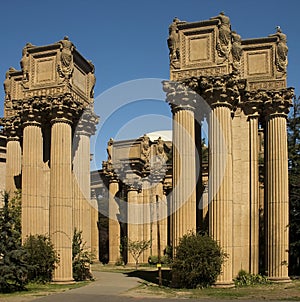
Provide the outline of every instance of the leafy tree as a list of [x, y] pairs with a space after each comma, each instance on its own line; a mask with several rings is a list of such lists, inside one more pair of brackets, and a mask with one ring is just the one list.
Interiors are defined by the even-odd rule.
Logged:
[[136, 270], [138, 269], [139, 259], [140, 255], [151, 246], [151, 240], [147, 241], [145, 240], [141, 240], [133, 241], [129, 239], [127, 239], [127, 249], [130, 254], [131, 254], [135, 261], [135, 266]]
[[173, 260], [172, 269], [172, 286], [184, 288], [189, 288], [206, 287], [214, 283], [221, 272], [222, 265], [225, 259], [226, 255], [222, 250], [215, 240], [213, 240], [210, 236], [197, 233], [189, 233], [181, 238], [177, 247], [175, 256]]
[[30, 235], [24, 242], [23, 246], [26, 252], [25, 260], [31, 267], [28, 274], [28, 279], [31, 281], [43, 282], [48, 282], [52, 280], [52, 276], [55, 268], [59, 261], [58, 257], [51, 242], [49, 237], [42, 235]]
[[0, 209], [0, 292], [10, 292], [16, 290], [24, 290], [27, 282], [27, 277], [29, 266], [25, 261], [25, 251], [22, 247], [21, 240], [21, 201], [20, 194], [18, 191], [14, 197], [10, 199], [8, 193], [4, 193], [4, 203], [3, 208]]
[[288, 124], [289, 168], [289, 189], [290, 211], [290, 244], [289, 253], [290, 257], [289, 262], [289, 268], [290, 274], [299, 275], [300, 273], [300, 98], [294, 98], [293, 106], [288, 119]]
[[93, 257], [94, 257], [92, 253], [85, 249], [85, 243], [83, 242], [82, 235], [82, 231], [77, 231], [75, 227], [73, 236], [72, 249], [72, 255], [73, 273], [73, 277], [75, 281], [93, 280], [93, 276], [90, 269], [90, 265], [92, 264]]

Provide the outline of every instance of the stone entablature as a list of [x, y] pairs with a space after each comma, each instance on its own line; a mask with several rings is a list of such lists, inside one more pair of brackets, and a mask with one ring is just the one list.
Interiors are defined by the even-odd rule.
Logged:
[[93, 101], [93, 91], [95, 83], [94, 68], [93, 64], [82, 57], [68, 37], [51, 45], [41, 46], [35, 46], [28, 42], [22, 51], [21, 70], [17, 70], [11, 67], [7, 72], [4, 84], [5, 92], [5, 117], [14, 115], [15, 111], [15, 102], [22, 106], [24, 101], [37, 97], [41, 98], [44, 97], [56, 99], [65, 95], [70, 95], [73, 100], [86, 107]]
[[180, 81], [191, 77], [212, 76], [219, 76], [233, 73], [243, 79], [247, 79], [247, 90], [268, 89], [278, 90], [286, 87], [286, 76], [287, 56], [288, 48], [286, 44], [286, 36], [278, 26], [276, 33], [267, 37], [243, 40], [239, 34], [231, 29], [230, 19], [221, 12], [218, 16], [199, 22], [185, 22], [175, 18], [169, 28], [169, 36], [168, 41], [170, 61], [170, 81]]

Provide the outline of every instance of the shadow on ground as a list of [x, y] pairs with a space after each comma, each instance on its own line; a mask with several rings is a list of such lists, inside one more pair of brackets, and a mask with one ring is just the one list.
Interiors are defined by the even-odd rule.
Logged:
[[[135, 277], [145, 281], [146, 282], [150, 282], [155, 284], [159, 284], [158, 273], [158, 271], [157, 270], [153, 271], [145, 270], [140, 269], [135, 271], [123, 273], [125, 275], [129, 277]], [[162, 270], [162, 285], [165, 286], [170, 286], [171, 282], [171, 270], [169, 269], [166, 269]]]

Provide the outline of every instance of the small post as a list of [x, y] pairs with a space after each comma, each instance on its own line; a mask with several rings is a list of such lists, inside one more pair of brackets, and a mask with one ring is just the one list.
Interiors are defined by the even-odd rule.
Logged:
[[159, 197], [160, 196], [156, 195], [156, 200], [157, 224], [157, 240], [158, 258], [158, 264], [157, 262], [158, 274], [159, 286], [162, 286], [162, 279], [161, 262], [161, 255], [160, 238], [160, 232], [159, 215], [158, 208]]

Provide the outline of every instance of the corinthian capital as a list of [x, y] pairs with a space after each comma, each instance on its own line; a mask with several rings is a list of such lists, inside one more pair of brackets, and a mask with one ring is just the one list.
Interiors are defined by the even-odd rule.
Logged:
[[196, 106], [197, 100], [200, 96], [185, 83], [181, 82], [165, 81], [163, 81], [163, 89], [166, 93], [167, 95], [166, 100], [169, 104], [171, 107], [173, 111], [180, 110], [190, 110], [194, 111]]
[[12, 116], [14, 117], [5, 118], [1, 118], [0, 121], [0, 126], [4, 127], [3, 128], [3, 132], [6, 136], [8, 141], [9, 140], [18, 140], [21, 135], [21, 121], [19, 117], [17, 116]]
[[259, 117], [262, 111], [263, 107], [263, 103], [268, 99], [268, 95], [266, 91], [264, 90], [260, 90], [256, 91], [245, 91], [245, 92], [242, 98], [241, 106], [245, 114], [249, 116], [250, 117]]
[[291, 106], [292, 106], [292, 102], [294, 95], [294, 88], [287, 88], [277, 91], [268, 91], [267, 94], [267, 98], [264, 102], [264, 114], [267, 120], [268, 119], [273, 117], [280, 116], [287, 117], [288, 114]]
[[99, 120], [99, 116], [95, 114], [93, 110], [89, 107], [87, 107], [83, 112], [77, 124], [75, 135], [85, 135], [90, 136], [95, 134], [96, 130], [96, 125], [98, 124]]
[[244, 89], [246, 84], [244, 80], [239, 80], [236, 76], [232, 75], [227, 75], [223, 76], [204, 76], [200, 77], [198, 82], [200, 87], [198, 89], [200, 94], [209, 104], [213, 108], [217, 106], [226, 106], [232, 109], [239, 101], [240, 97], [240, 91]]

